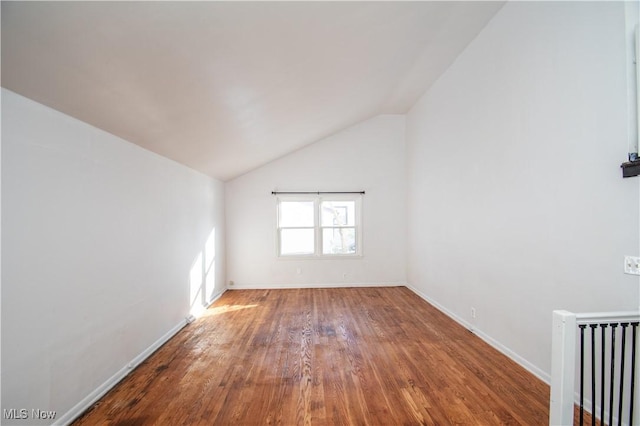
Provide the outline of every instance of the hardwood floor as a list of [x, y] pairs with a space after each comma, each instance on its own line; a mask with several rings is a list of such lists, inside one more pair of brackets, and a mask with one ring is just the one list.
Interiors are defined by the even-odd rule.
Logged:
[[262, 290], [227, 291], [200, 319], [189, 325], [148, 359], [73, 424], [78, 425], [249, 425], [253, 424], [358, 425], [432, 424], [445, 425], [548, 424], [549, 387], [404, 287], [377, 288]]

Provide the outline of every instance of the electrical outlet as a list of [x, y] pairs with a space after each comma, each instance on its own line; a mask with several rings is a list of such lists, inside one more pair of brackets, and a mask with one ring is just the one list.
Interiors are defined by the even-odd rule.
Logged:
[[471, 309], [471, 316], [474, 320], [476, 317], [476, 310], [473, 306]]
[[234, 281], [229, 281], [229, 286], [234, 286]]
[[625, 255], [624, 264], [624, 272], [627, 274], [636, 275], [640, 275], [640, 257], [626, 256]]

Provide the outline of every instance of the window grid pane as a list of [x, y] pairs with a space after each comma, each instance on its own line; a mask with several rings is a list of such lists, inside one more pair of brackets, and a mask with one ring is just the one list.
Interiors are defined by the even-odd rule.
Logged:
[[355, 201], [323, 201], [321, 204], [321, 226], [355, 226]]
[[277, 215], [278, 255], [286, 257], [307, 256], [315, 257], [334, 256], [352, 256], [361, 254], [360, 239], [360, 198], [343, 197], [336, 199], [329, 199], [320, 196], [314, 197], [279, 199], [277, 205]]
[[327, 255], [343, 255], [356, 254], [357, 252], [356, 235], [356, 227], [322, 227], [322, 254]]
[[313, 201], [281, 201], [279, 208], [279, 225], [281, 228], [304, 227], [314, 227], [315, 206]]
[[314, 228], [285, 228], [280, 230], [280, 255], [311, 255], [315, 253], [315, 232]]

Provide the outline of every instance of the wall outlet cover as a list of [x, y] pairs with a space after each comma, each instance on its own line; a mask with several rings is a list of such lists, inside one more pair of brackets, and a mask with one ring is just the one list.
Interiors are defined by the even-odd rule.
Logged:
[[640, 257], [629, 256], [625, 256], [624, 263], [624, 272], [627, 274], [636, 275], [640, 275]]

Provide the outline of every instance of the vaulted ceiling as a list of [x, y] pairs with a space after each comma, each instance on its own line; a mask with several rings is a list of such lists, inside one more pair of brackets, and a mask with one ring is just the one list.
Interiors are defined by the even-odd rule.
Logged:
[[503, 2], [464, 2], [2, 2], [2, 86], [218, 179], [228, 180], [358, 122], [382, 113], [405, 113], [489, 21]]

